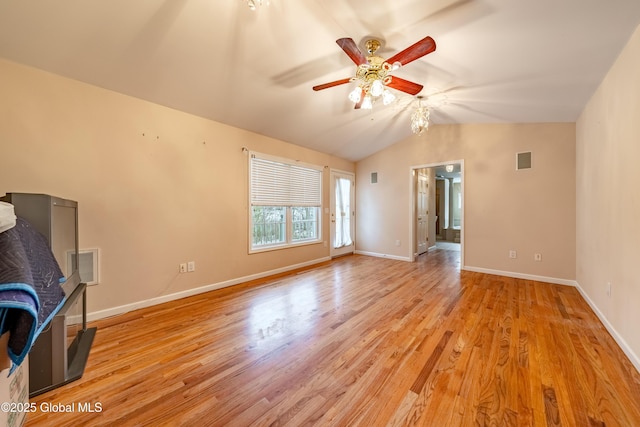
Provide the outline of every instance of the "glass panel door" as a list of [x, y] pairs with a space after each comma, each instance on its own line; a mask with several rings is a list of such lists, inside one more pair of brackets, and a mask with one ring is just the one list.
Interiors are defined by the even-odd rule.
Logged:
[[331, 204], [330, 208], [331, 234], [331, 256], [334, 257], [354, 252], [355, 246], [355, 178], [353, 174], [343, 172], [331, 171]]

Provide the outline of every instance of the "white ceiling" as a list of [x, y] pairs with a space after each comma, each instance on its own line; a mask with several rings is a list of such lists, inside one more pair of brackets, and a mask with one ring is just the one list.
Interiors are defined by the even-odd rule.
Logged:
[[619, 0], [271, 0], [270, 6], [251, 11], [242, 0], [0, 0], [0, 57], [286, 141], [351, 160], [359, 160], [410, 135], [409, 121], [411, 97], [395, 91], [399, 101], [392, 106], [375, 105], [373, 110], [355, 110], [347, 99], [351, 83], [314, 93], [312, 86], [355, 75], [355, 66], [334, 40], [351, 36], [361, 48], [371, 35], [383, 40], [380, 56], [389, 57], [428, 35], [435, 39], [438, 50], [396, 71], [394, 75], [425, 85], [421, 95], [440, 92], [432, 101], [440, 104], [431, 114], [433, 123], [526, 122], [574, 122], [640, 21], [640, 0]]

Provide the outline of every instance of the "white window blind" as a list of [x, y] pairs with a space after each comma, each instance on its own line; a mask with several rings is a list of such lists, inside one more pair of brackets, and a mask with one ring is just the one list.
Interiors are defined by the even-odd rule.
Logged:
[[277, 159], [255, 153], [252, 153], [250, 159], [250, 193], [252, 206], [321, 206], [322, 192], [322, 167], [302, 165], [282, 159]]

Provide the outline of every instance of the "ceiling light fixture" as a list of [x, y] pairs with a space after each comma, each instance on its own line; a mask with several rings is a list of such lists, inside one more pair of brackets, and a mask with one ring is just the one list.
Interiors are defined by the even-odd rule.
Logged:
[[418, 104], [414, 111], [412, 112], [411, 117], [411, 129], [414, 134], [419, 135], [423, 134], [428, 129], [429, 125], [429, 110], [427, 107], [423, 106], [421, 102], [423, 97], [418, 95]]
[[372, 109], [373, 105], [373, 101], [371, 95], [367, 94], [364, 98], [361, 107], [363, 109]]
[[453, 164], [449, 164], [445, 166], [445, 168], [446, 172], [451, 173], [452, 173], [454, 169], [454, 165]]
[[357, 86], [347, 97], [355, 104], [362, 102], [361, 109], [372, 109], [374, 102], [381, 97], [384, 105], [388, 105], [396, 99], [395, 95], [389, 91], [386, 87], [391, 81], [390, 71], [398, 69], [401, 65], [398, 61], [392, 65], [387, 62], [381, 57], [374, 54], [380, 46], [380, 41], [373, 39], [369, 39], [366, 43], [365, 47], [369, 55], [366, 63], [358, 65], [355, 77], [351, 80], [356, 82]]
[[261, 6], [264, 5], [269, 6], [270, 2], [269, 0], [247, 0], [247, 4], [250, 9], [252, 10], [256, 10], [257, 6]]

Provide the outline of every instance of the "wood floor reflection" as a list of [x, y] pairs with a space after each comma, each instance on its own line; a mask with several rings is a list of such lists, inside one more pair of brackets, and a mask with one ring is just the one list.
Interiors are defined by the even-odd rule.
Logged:
[[[307, 425], [330, 426], [468, 426], [550, 426], [640, 426], [640, 377], [575, 288], [459, 270], [460, 252], [435, 249], [413, 263], [354, 255], [290, 274], [259, 280], [95, 322], [99, 329], [83, 379], [32, 399], [38, 410], [28, 415], [27, 426], [50, 425], [193, 425], [230, 426]], [[40, 410], [42, 403], [68, 404], [99, 401], [103, 411], [54, 413]]]

